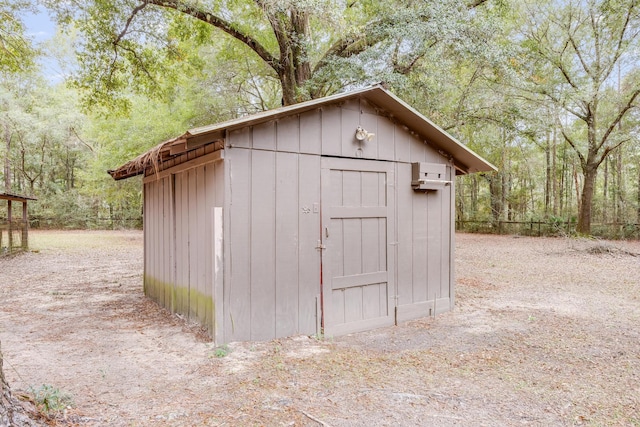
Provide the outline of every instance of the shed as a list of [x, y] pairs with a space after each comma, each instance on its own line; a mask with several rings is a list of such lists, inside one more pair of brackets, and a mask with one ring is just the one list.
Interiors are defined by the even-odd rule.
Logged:
[[[28, 247], [28, 231], [29, 225], [27, 204], [29, 200], [34, 201], [38, 199], [32, 197], [6, 192], [0, 192], [0, 200], [6, 201], [6, 220], [0, 220], [0, 255], [7, 254], [21, 250], [26, 250]], [[14, 218], [12, 202], [20, 202], [22, 205], [22, 218]]]
[[163, 143], [109, 173], [116, 180], [144, 174], [144, 293], [161, 305], [205, 325], [217, 344], [234, 341], [265, 340], [298, 334], [335, 336], [389, 325], [450, 310], [454, 304], [454, 199], [455, 175], [496, 169], [386, 89], [374, 86], [194, 129]]

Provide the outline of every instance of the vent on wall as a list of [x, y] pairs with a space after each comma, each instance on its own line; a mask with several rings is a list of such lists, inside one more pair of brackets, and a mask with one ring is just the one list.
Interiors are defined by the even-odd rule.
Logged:
[[451, 181], [446, 180], [446, 165], [442, 164], [421, 162], [412, 163], [412, 186], [415, 191], [436, 191], [451, 184]]

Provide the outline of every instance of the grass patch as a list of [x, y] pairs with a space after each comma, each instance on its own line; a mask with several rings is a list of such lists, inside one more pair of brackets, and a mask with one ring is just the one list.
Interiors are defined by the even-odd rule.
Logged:
[[70, 395], [51, 385], [45, 384], [37, 388], [30, 387], [29, 392], [33, 394], [34, 401], [39, 410], [49, 416], [57, 413], [69, 407], [73, 406], [73, 401]]

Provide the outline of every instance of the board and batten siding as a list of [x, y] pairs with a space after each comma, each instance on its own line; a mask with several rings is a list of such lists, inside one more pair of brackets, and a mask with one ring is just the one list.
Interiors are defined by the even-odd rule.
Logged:
[[227, 177], [228, 211], [225, 216], [225, 258], [225, 306], [224, 335], [226, 341], [249, 340], [264, 340], [298, 334], [314, 335], [317, 329], [317, 300], [320, 290], [320, 252], [316, 249], [320, 225], [319, 205], [320, 197], [320, 157], [294, 153], [236, 148], [227, 151], [228, 173]]
[[[323, 181], [323, 158], [343, 158], [344, 162], [328, 162], [357, 172], [360, 160], [365, 170], [377, 170], [384, 162], [383, 174], [376, 172], [377, 179], [389, 179], [386, 184], [391, 209], [385, 215], [390, 224], [386, 239], [386, 261], [389, 265], [388, 288], [374, 286], [362, 292], [363, 298], [377, 288], [378, 302], [362, 306], [362, 320], [388, 313], [398, 322], [449, 310], [453, 303], [453, 200], [455, 171], [451, 161], [424, 142], [401, 123], [396, 122], [363, 99], [352, 99], [338, 104], [325, 104], [315, 109], [228, 131], [225, 137], [225, 147], [212, 162], [215, 152], [190, 153], [183, 163], [144, 179], [145, 260], [145, 293], [166, 308], [189, 317], [205, 326], [217, 343], [252, 340], [265, 340], [299, 334], [313, 335], [320, 332], [321, 304], [322, 253], [339, 246], [325, 245], [322, 232], [323, 194], [329, 198], [334, 186], [333, 180]], [[436, 191], [422, 192], [412, 190], [411, 166], [413, 162], [445, 163], [449, 184]], [[357, 125], [376, 135], [371, 141], [359, 142], [354, 137]], [[363, 272], [382, 270], [384, 259], [376, 259], [377, 264], [363, 267]], [[362, 221], [364, 230], [377, 220], [379, 238], [382, 219]], [[361, 242], [374, 237], [366, 235]]]
[[[225, 214], [225, 271], [224, 304], [225, 308], [224, 341], [268, 339], [296, 334], [313, 334], [318, 332], [321, 255], [317, 246], [321, 243], [321, 157], [379, 160], [395, 163], [396, 225], [393, 230], [395, 252], [389, 254], [389, 262], [396, 263], [395, 276], [399, 321], [449, 310], [453, 300], [453, 278], [451, 250], [453, 238], [451, 224], [454, 169], [450, 161], [422, 141], [405, 126], [394, 122], [363, 100], [352, 100], [336, 105], [327, 105], [314, 110], [231, 131], [227, 137], [225, 155], [226, 169], [225, 182], [229, 210]], [[411, 162], [427, 162], [447, 164], [447, 179], [453, 183], [436, 192], [415, 192], [411, 186]], [[359, 143], [353, 134], [358, 124], [376, 135], [371, 142]]]
[[211, 162], [200, 166], [180, 171], [179, 165], [174, 173], [168, 174], [159, 179], [146, 179], [144, 187], [145, 253], [145, 265], [144, 284], [145, 294], [172, 312], [179, 313], [202, 324], [213, 336], [215, 332], [216, 309], [213, 297], [215, 290], [214, 248], [215, 244], [214, 234], [215, 208], [221, 208], [224, 200], [223, 162]]

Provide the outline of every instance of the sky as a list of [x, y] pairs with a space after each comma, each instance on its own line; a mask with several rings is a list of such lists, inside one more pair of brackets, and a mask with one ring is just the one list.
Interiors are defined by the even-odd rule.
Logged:
[[34, 14], [29, 12], [24, 14], [24, 21], [28, 31], [27, 35], [33, 38], [36, 42], [41, 42], [51, 38], [55, 33], [55, 23], [53, 23], [45, 9], [40, 8], [38, 13]]
[[[38, 45], [50, 39], [55, 35], [56, 29], [56, 25], [52, 20], [47, 11], [40, 6], [37, 13], [27, 12], [23, 14], [23, 21], [27, 29], [27, 36], [30, 38]], [[62, 81], [63, 77], [55, 59], [45, 57], [40, 58], [39, 63], [41, 64], [43, 73], [48, 80], [53, 83], [57, 83]]]

